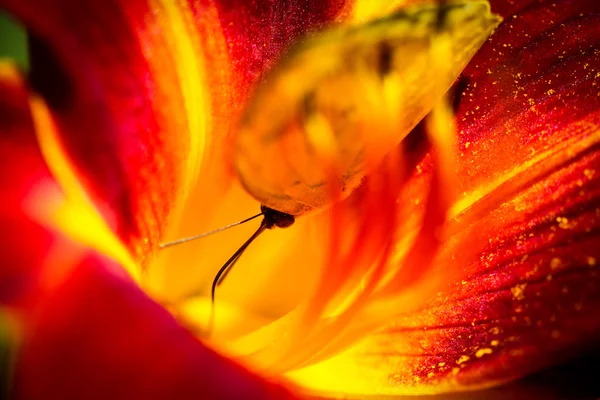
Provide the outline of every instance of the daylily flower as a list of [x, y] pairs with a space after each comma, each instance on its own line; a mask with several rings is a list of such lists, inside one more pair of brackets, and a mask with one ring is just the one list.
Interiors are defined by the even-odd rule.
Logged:
[[597, 344], [600, 322], [596, 315], [600, 300], [598, 183], [600, 128], [600, 7], [594, 0], [491, 1], [492, 11], [505, 19], [468, 65], [454, 87], [458, 154], [445, 142], [447, 125], [433, 120], [427, 129], [431, 150], [420, 127], [412, 132], [349, 198], [322, 212], [299, 217], [293, 228], [266, 234], [248, 249], [218, 293], [215, 324], [211, 339], [202, 336], [210, 309], [207, 294], [215, 272], [256, 227], [246, 225], [171, 250], [157, 250], [161, 242], [198, 233], [256, 214], [259, 203], [242, 189], [232, 168], [230, 145], [256, 85], [290, 43], [302, 35], [335, 24], [353, 25], [388, 14], [402, 5], [389, 2], [345, 1], [154, 1], [74, 2], [2, 0], [0, 5], [21, 20], [31, 33], [31, 71], [27, 78], [5, 63], [0, 70], [0, 114], [3, 230], [0, 297], [3, 301], [2, 328], [15, 346], [10, 390], [18, 398], [293, 398], [307, 393], [359, 395], [416, 394], [478, 389], [510, 381], [567, 358]]

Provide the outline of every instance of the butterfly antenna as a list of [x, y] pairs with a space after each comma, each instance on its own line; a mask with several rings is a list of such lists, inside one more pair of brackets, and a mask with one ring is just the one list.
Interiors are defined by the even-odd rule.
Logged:
[[222, 227], [214, 230], [210, 231], [197, 235], [189, 237], [183, 238], [173, 241], [160, 244], [159, 247], [161, 249], [188, 242], [208, 236], [225, 230], [242, 224], [252, 220], [264, 214], [262, 212], [258, 214], [241, 221], [236, 222]]
[[212, 283], [211, 292], [211, 305], [209, 322], [205, 331], [205, 336], [209, 336], [212, 331], [214, 325], [215, 311], [215, 295], [216, 289], [222, 282], [240, 257], [251, 243], [263, 232], [267, 229], [267, 225], [264, 219], [263, 221], [258, 229], [225, 263], [218, 271]]
[[211, 289], [211, 300], [214, 306], [215, 293], [216, 287], [220, 285], [238, 259], [252, 242], [263, 232], [267, 229], [267, 224], [263, 221], [261, 225], [253, 235], [231, 256], [220, 269], [217, 273], [213, 281]]

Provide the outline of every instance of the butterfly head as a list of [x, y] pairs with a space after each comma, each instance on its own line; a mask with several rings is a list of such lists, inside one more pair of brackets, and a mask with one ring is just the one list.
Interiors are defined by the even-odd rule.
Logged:
[[295, 221], [295, 217], [292, 215], [272, 209], [264, 205], [261, 205], [261, 211], [264, 217], [264, 223], [268, 229], [272, 229], [275, 227], [286, 228], [292, 225]]

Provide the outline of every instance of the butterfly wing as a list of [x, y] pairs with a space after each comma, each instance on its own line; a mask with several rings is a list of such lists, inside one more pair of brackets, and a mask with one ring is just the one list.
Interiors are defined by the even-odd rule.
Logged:
[[[236, 138], [234, 163], [241, 182], [250, 194], [269, 207], [294, 216], [330, 205], [332, 185], [339, 191], [339, 199], [348, 196], [377, 162], [406, 136], [443, 96], [501, 19], [491, 13], [487, 1], [460, 1], [441, 6], [431, 5], [403, 9], [387, 17], [359, 26], [331, 30], [305, 39], [293, 46], [261, 83], [242, 121]], [[449, 39], [451, 59], [442, 61], [447, 67], [447, 73], [440, 74], [438, 69], [431, 68], [437, 54], [432, 49], [439, 32]], [[439, 24], [440, 7], [445, 7], [443, 23]]]

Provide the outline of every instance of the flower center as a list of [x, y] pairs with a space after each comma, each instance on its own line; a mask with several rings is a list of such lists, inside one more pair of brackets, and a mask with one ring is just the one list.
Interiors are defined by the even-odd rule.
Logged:
[[[293, 370], [329, 358], [416, 303], [403, 303], [418, 290], [420, 299], [438, 283], [428, 274], [441, 239], [437, 236], [452, 202], [451, 192], [454, 134], [450, 109], [444, 102], [430, 115], [427, 132], [432, 151], [423, 163], [428, 168], [417, 195], [422, 205], [415, 210], [414, 199], [405, 195], [414, 185], [414, 162], [402, 140], [438, 102], [499, 21], [484, 2], [457, 2], [443, 12], [436, 6], [415, 7], [363, 26], [331, 31], [301, 43], [290, 51], [259, 88], [245, 115], [234, 146], [236, 170], [245, 189], [263, 204], [264, 219], [256, 232], [244, 243], [240, 228], [234, 241], [243, 244], [216, 274], [211, 294], [226, 275], [228, 283], [219, 288], [214, 321], [213, 344], [273, 373]], [[199, 296], [176, 300], [178, 317], [201, 332], [212, 319], [210, 298], [199, 295], [207, 292], [191, 285]], [[233, 236], [205, 242], [197, 253], [204, 265], [222, 265], [208, 254], [226, 258], [220, 250]], [[233, 209], [252, 202], [235, 186], [216, 209]], [[290, 226], [295, 220], [293, 215], [302, 215], [294, 229], [254, 241], [266, 228]], [[259, 282], [264, 272], [281, 271], [275, 280]], [[256, 309], [252, 299], [262, 298], [267, 307]], [[298, 294], [282, 307], [287, 291]], [[277, 243], [286, 245], [286, 252], [276, 256]], [[299, 281], [284, 278], [293, 272]], [[209, 273], [208, 269], [201, 280], [208, 282]], [[228, 276], [233, 264], [239, 262], [234, 272]], [[416, 211], [409, 216], [404, 210]]]

